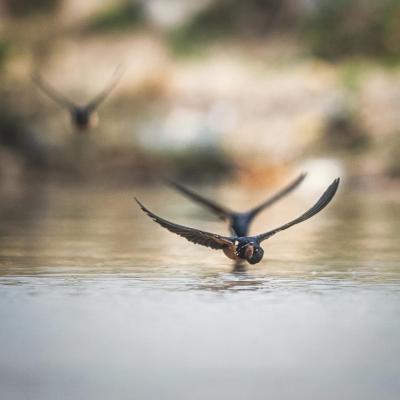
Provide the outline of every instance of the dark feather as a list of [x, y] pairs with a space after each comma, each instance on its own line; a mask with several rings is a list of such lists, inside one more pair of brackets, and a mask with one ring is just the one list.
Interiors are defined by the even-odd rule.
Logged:
[[108, 96], [115, 87], [120, 80], [124, 72], [124, 70], [120, 64], [115, 71], [114, 73], [114, 77], [111, 81], [109, 85], [104, 89], [87, 104], [86, 108], [91, 112], [97, 109], [99, 106]]
[[341, 179], [337, 178], [333, 182], [326, 190], [317, 202], [307, 211], [299, 217], [275, 229], [259, 235], [254, 238], [259, 242], [260, 242], [270, 237], [278, 232], [289, 228], [294, 225], [305, 221], [321, 211], [321, 210], [327, 206], [334, 196], [338, 188], [340, 180]]
[[225, 220], [229, 219], [231, 215], [231, 211], [224, 207], [200, 195], [180, 184], [171, 180], [167, 180], [168, 183], [182, 193], [196, 202], [206, 207], [219, 217], [220, 219]]
[[263, 202], [263, 203], [249, 211], [248, 210], [249, 219], [251, 220], [259, 213], [263, 210], [279, 200], [294, 190], [305, 178], [307, 174], [303, 173], [302, 174], [298, 176], [295, 180], [290, 183], [285, 187], [269, 198]]
[[50, 98], [57, 103], [63, 107], [68, 109], [71, 111], [77, 107], [77, 105], [67, 98], [59, 93], [59, 92], [48, 83], [38, 74], [33, 74], [32, 79], [38, 88]]
[[193, 243], [205, 246], [214, 249], [222, 249], [225, 247], [230, 246], [234, 243], [234, 239], [203, 231], [196, 229], [176, 224], [166, 220], [156, 215], [149, 210], [136, 199], [135, 199], [138, 204], [143, 211], [151, 218], [157, 223], [171, 232], [183, 237], [189, 241]]

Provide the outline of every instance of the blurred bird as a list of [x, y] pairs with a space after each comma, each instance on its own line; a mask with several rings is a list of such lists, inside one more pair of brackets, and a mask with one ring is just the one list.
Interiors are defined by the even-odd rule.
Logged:
[[84, 105], [79, 105], [73, 102], [69, 99], [61, 94], [43, 79], [39, 74], [35, 73], [32, 77], [33, 81], [42, 92], [43, 92], [50, 98], [61, 106], [69, 111], [73, 125], [80, 131], [85, 131], [96, 126], [98, 122], [97, 110], [100, 105], [108, 96], [117, 84], [121, 78], [123, 73], [121, 66], [118, 66], [114, 73], [113, 78], [109, 84], [89, 102]]
[[259, 263], [263, 259], [264, 252], [261, 246], [261, 242], [281, 231], [289, 228], [294, 225], [307, 220], [319, 212], [328, 205], [337, 191], [340, 180], [338, 177], [330, 185], [315, 204], [307, 211], [299, 217], [277, 228], [255, 236], [239, 236], [237, 235], [229, 237], [207, 232], [173, 223], [158, 216], [150, 211], [136, 199], [137, 203], [145, 213], [157, 223], [171, 232], [183, 237], [191, 242], [211, 248], [223, 250], [226, 256], [236, 261], [246, 261], [251, 264]]
[[248, 236], [249, 228], [253, 220], [259, 213], [279, 200], [294, 190], [305, 178], [307, 174], [303, 173], [294, 180], [272, 196], [256, 207], [244, 212], [235, 212], [208, 199], [200, 195], [178, 183], [170, 180], [166, 180], [170, 185], [194, 201], [209, 209], [213, 213], [217, 215], [221, 220], [228, 221], [231, 233], [239, 237]]

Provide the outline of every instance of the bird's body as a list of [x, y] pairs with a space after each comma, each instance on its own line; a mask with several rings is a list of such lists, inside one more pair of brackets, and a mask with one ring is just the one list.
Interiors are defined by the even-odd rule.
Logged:
[[253, 217], [250, 213], [246, 212], [242, 213], [238, 212], [233, 212], [235, 213], [232, 213], [229, 219], [229, 224], [231, 232], [234, 233], [239, 236], [245, 236], [248, 234], [250, 225], [253, 219]]
[[249, 233], [249, 229], [252, 222], [257, 215], [266, 208], [270, 206], [291, 192], [303, 181], [307, 174], [301, 174], [293, 181], [256, 207], [244, 212], [237, 212], [220, 205], [213, 201], [208, 199], [177, 182], [169, 181], [170, 185], [186, 196], [209, 210], [220, 218], [220, 219], [228, 222], [231, 233], [241, 237], [247, 236]]
[[71, 121], [74, 126], [80, 131], [86, 131], [93, 128], [97, 126], [98, 122], [98, 112], [89, 110], [86, 106], [76, 106], [71, 112]]
[[227, 257], [235, 261], [246, 261], [251, 264], [255, 264], [261, 261], [264, 255], [264, 251], [261, 246], [262, 242], [277, 233], [310, 218], [327, 206], [334, 196], [337, 190], [340, 180], [336, 179], [332, 183], [325, 191], [317, 202], [307, 211], [299, 217], [277, 228], [255, 236], [240, 236], [236, 235], [230, 236], [224, 236], [176, 224], [160, 217], [150, 211], [146, 208], [137, 200], [136, 200], [143, 211], [157, 223], [171, 232], [183, 237], [193, 243], [205, 246], [213, 249], [222, 250]]

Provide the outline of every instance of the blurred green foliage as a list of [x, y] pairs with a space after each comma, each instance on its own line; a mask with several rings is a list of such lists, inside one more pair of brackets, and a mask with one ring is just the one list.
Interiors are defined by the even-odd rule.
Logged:
[[30, 129], [22, 116], [5, 103], [3, 103], [0, 112], [0, 147], [3, 146], [11, 150], [23, 158], [30, 166], [41, 167], [46, 164], [46, 157], [45, 150], [41, 145], [37, 138]]
[[115, 4], [96, 15], [88, 22], [88, 30], [97, 32], [106, 31], [116, 31], [136, 28], [138, 26], [143, 24], [146, 18], [144, 9], [142, 3], [137, 1], [129, 0]]
[[2, 69], [9, 55], [10, 51], [10, 44], [7, 40], [0, 38], [0, 70]]
[[383, 0], [379, 1], [365, 0], [321, 0], [315, 10], [307, 19], [304, 24], [306, 40], [314, 55], [330, 59], [335, 59], [352, 56], [380, 57], [390, 59], [397, 59], [400, 55], [400, 0]]
[[172, 48], [176, 53], [181, 54], [194, 52], [222, 38], [245, 36], [262, 36], [267, 33], [272, 29], [285, 26], [285, 31], [289, 25], [284, 23], [291, 18], [287, 0], [249, 0], [245, 2], [240, 2], [233, 0], [217, 0], [212, 2], [205, 8], [201, 10], [181, 26], [171, 32], [170, 37], [170, 43]]
[[293, 2], [286, 0], [250, 0], [243, 2], [232, 0], [215, 0], [171, 33], [169, 37], [172, 49], [179, 53], [188, 53], [201, 49], [221, 39], [242, 37], [262, 39], [273, 31], [289, 32], [304, 39], [305, 47], [311, 49], [313, 55], [333, 60], [341, 58], [357, 56], [383, 58], [386, 62], [397, 61], [400, 55], [400, 0], [320, 0], [314, 2], [314, 7], [309, 11], [300, 7], [293, 7]]
[[347, 89], [355, 92], [359, 89], [362, 84], [365, 73], [367, 73], [371, 67], [371, 66], [368, 62], [357, 59], [358, 60], [353, 59], [343, 63], [340, 65], [338, 70], [342, 85]]
[[233, 164], [229, 156], [225, 154], [221, 149], [210, 147], [204, 147], [202, 148], [194, 148], [181, 151], [172, 152], [167, 155], [168, 161], [171, 166], [175, 176], [184, 180], [192, 180], [213, 179], [220, 179], [232, 173], [234, 168]]
[[323, 131], [323, 144], [326, 148], [326, 151], [343, 151], [349, 153], [349, 152], [353, 155], [359, 152], [362, 152], [368, 149], [370, 142], [367, 132], [363, 129], [362, 125], [357, 117], [357, 115], [349, 110], [343, 109], [344, 110], [339, 110], [331, 115], [327, 116], [324, 130]]
[[61, 4], [62, 0], [2, 0], [6, 13], [12, 17], [20, 18], [25, 17], [31, 16], [33, 14], [45, 13], [52, 12], [56, 11], [60, 4]]
[[386, 175], [392, 178], [400, 179], [400, 135], [397, 131], [392, 137], [388, 139], [389, 145], [387, 148], [387, 153], [385, 156], [385, 171]]
[[173, 50], [179, 54], [184, 54], [203, 47], [211, 42], [233, 33], [235, 25], [234, 22], [234, 13], [232, 7], [229, 6], [230, 1], [212, 3], [210, 6], [196, 14], [187, 22], [170, 33], [170, 43]]

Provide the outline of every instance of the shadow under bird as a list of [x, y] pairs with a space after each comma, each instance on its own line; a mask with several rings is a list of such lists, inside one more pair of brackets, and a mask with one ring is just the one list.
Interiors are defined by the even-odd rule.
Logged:
[[115, 87], [121, 78], [123, 73], [123, 71], [120, 66], [116, 70], [110, 83], [90, 101], [83, 105], [77, 104], [58, 92], [57, 90], [48, 83], [37, 73], [32, 76], [33, 81], [41, 91], [58, 104], [69, 111], [72, 123], [79, 131], [86, 131], [96, 126], [98, 122], [98, 117], [97, 110], [98, 108], [108, 96]]
[[264, 201], [264, 202], [248, 211], [242, 212], [235, 212], [208, 199], [180, 184], [176, 182], [168, 180], [169, 184], [187, 197], [203, 206], [219, 217], [222, 220], [228, 222], [231, 233], [240, 237], [248, 235], [250, 226], [254, 218], [265, 209], [275, 203], [298, 187], [305, 178], [307, 174], [303, 173], [279, 191]]
[[307, 211], [299, 217], [279, 227], [264, 233], [254, 236], [224, 236], [173, 223], [158, 216], [149, 210], [136, 199], [137, 202], [144, 212], [157, 223], [171, 232], [183, 237], [193, 243], [205, 246], [214, 249], [223, 251], [227, 257], [236, 261], [246, 261], [251, 264], [259, 263], [263, 259], [264, 251], [261, 246], [262, 242], [279, 232], [289, 228], [314, 216], [329, 204], [338, 189], [340, 179], [336, 178], [330, 185], [315, 204]]

